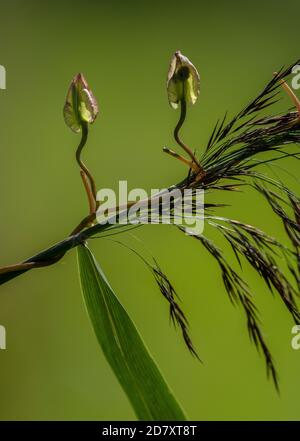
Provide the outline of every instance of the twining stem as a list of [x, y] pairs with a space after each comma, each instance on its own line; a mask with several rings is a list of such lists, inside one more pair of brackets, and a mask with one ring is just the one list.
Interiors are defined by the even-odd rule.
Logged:
[[82, 122], [81, 129], [82, 127], [82, 135], [80, 143], [76, 151], [76, 160], [80, 168], [80, 172], [81, 176], [86, 192], [89, 204], [89, 215], [84, 218], [75, 228], [71, 233], [70, 236], [76, 234], [84, 228], [91, 225], [91, 223], [96, 219], [97, 202], [96, 197], [97, 193], [96, 186], [94, 179], [92, 175], [86, 166], [81, 159], [81, 154], [84, 147], [87, 141], [88, 133], [88, 125], [86, 122]]
[[86, 122], [82, 122], [82, 135], [81, 140], [76, 152], [76, 160], [80, 167], [84, 172], [89, 180], [90, 185], [93, 197], [96, 205], [96, 197], [97, 193], [96, 186], [95, 182], [90, 172], [81, 159], [81, 152], [87, 141], [88, 133], [88, 125]]
[[[4, 266], [0, 268], [0, 277], [4, 274], [14, 273], [20, 272], [18, 271], [24, 272], [34, 268], [39, 268], [49, 266], [56, 263], [63, 257], [65, 253], [62, 254], [54, 257], [47, 261], [48, 260], [38, 262], [34, 261], [30, 262], [25, 262], [12, 265]], [[0, 284], [2, 284], [1, 280]]]
[[194, 163], [198, 166], [198, 170], [203, 170], [198, 160], [192, 150], [180, 139], [179, 132], [186, 118], [186, 114], [187, 108], [186, 102], [183, 98], [180, 102], [180, 117], [178, 122], [174, 130], [174, 137], [176, 141], [184, 150], [190, 157]]
[[185, 120], [187, 108], [185, 99], [183, 97], [180, 101], [180, 117], [178, 122], [174, 130], [174, 136], [175, 140], [180, 147], [184, 149], [184, 150], [189, 156], [192, 160], [189, 160], [178, 154], [172, 150], [167, 148], [162, 149], [169, 154], [188, 166], [190, 170], [189, 173], [193, 171], [196, 177], [194, 182], [199, 182], [205, 175], [205, 171], [201, 165], [193, 152], [181, 139], [179, 135], [179, 132]]
[[94, 196], [91, 190], [90, 183], [85, 172], [82, 170], [80, 170], [80, 174], [85, 188], [88, 199], [89, 205], [89, 214], [92, 214], [96, 212], [96, 202], [94, 198]]

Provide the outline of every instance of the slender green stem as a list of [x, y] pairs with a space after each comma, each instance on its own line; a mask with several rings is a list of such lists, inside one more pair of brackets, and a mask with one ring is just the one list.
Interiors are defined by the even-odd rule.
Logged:
[[82, 180], [88, 199], [89, 207], [89, 213], [91, 214], [96, 212], [97, 206], [96, 202], [93, 195], [90, 187], [90, 183], [84, 171], [81, 168], [80, 173]]
[[81, 154], [84, 147], [87, 141], [88, 135], [88, 124], [85, 122], [83, 122], [81, 128], [82, 126], [82, 135], [80, 143], [76, 151], [76, 160], [80, 168], [81, 175], [85, 189], [87, 194], [89, 205], [89, 215], [84, 218], [75, 228], [70, 235], [76, 234], [91, 223], [96, 217], [96, 211], [98, 207], [96, 197], [97, 193], [96, 186], [95, 182], [90, 172], [86, 166], [81, 159]]
[[82, 150], [85, 145], [87, 141], [88, 133], [88, 124], [86, 123], [82, 123], [82, 135], [81, 140], [76, 152], [76, 160], [80, 167], [84, 172], [88, 178], [90, 183], [92, 193], [95, 200], [96, 202], [96, 197], [97, 193], [96, 186], [95, 182], [90, 172], [84, 163], [82, 162], [81, 157]]
[[174, 130], [174, 137], [176, 141], [184, 150], [191, 158], [194, 163], [201, 169], [203, 168], [200, 165], [198, 160], [190, 148], [180, 139], [179, 132], [186, 118], [186, 114], [187, 110], [186, 102], [183, 98], [180, 102], [180, 117], [178, 122]]

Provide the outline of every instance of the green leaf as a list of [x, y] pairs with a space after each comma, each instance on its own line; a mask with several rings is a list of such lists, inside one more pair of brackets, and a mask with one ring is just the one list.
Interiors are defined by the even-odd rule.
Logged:
[[81, 245], [77, 248], [81, 285], [87, 310], [99, 343], [110, 365], [133, 407], [138, 419], [159, 421], [160, 420], [186, 420], [184, 413], [164, 379], [153, 359], [149, 353], [137, 329], [117, 297], [88, 247]]

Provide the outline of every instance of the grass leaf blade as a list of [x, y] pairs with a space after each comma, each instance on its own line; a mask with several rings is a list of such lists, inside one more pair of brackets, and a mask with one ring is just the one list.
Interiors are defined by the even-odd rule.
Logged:
[[134, 324], [116, 296], [95, 258], [87, 247], [80, 245], [77, 249], [81, 285], [88, 314], [99, 343], [109, 363], [133, 407], [139, 420], [174, 420], [186, 420], [184, 413], [174, 397], [158, 368], [144, 344]]

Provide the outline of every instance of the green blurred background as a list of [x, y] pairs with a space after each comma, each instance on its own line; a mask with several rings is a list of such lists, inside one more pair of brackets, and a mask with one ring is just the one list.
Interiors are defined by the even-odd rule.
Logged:
[[[227, 110], [234, 114], [260, 91], [276, 69], [293, 62], [299, 57], [299, 0], [291, 0], [285, 4], [262, 0], [243, 3], [236, 1], [219, 2], [93, 1], [17, 1], [1, 2], [0, 35], [0, 63], [7, 68], [7, 91], [0, 90], [1, 144], [0, 175], [1, 201], [0, 236], [1, 250], [0, 265], [15, 263], [64, 238], [88, 210], [74, 155], [79, 138], [64, 125], [62, 107], [70, 80], [79, 71], [84, 73], [99, 102], [101, 114], [92, 128], [84, 158], [96, 177], [98, 187], [118, 188], [118, 180], [127, 179], [129, 187], [162, 188], [181, 180], [186, 172], [179, 163], [162, 153], [162, 146], [175, 146], [171, 134], [178, 115], [167, 103], [165, 82], [170, 56], [178, 48], [191, 59], [201, 74], [201, 96], [196, 106], [190, 110], [184, 130], [185, 139], [201, 152], [215, 122]], [[291, 320], [280, 301], [274, 298], [252, 270], [245, 267], [243, 273], [250, 283], [262, 313], [265, 335], [275, 358], [280, 377], [281, 395], [277, 395], [271, 382], [266, 381], [264, 362], [249, 341], [242, 312], [232, 307], [224, 290], [217, 266], [200, 244], [168, 226], [146, 226], [136, 232], [167, 273], [180, 294], [190, 323], [192, 336], [204, 364], [199, 363], [189, 355], [178, 332], [169, 323], [167, 306], [145, 266], [126, 250], [107, 240], [94, 240], [90, 244], [113, 286], [132, 317], [170, 385], [191, 419], [197, 420], [268, 419], [299, 419], [299, 391], [300, 351], [291, 350]], [[98, 346], [84, 308], [78, 280], [76, 254], [74, 250], [55, 266], [30, 272], [1, 287], [0, 304], [0, 323], [7, 329], [7, 350], [0, 351], [0, 419], [134, 419], [135, 415]], [[284, 237], [282, 229], [258, 196], [247, 193], [230, 195], [232, 216], [266, 229], [280, 238]], [[299, 184], [283, 171], [277, 170], [299, 193]], [[292, 173], [299, 174], [295, 163], [291, 161], [283, 165]], [[284, 96], [277, 108], [284, 109], [290, 105]], [[127, 243], [134, 243], [131, 237], [123, 235]]]

